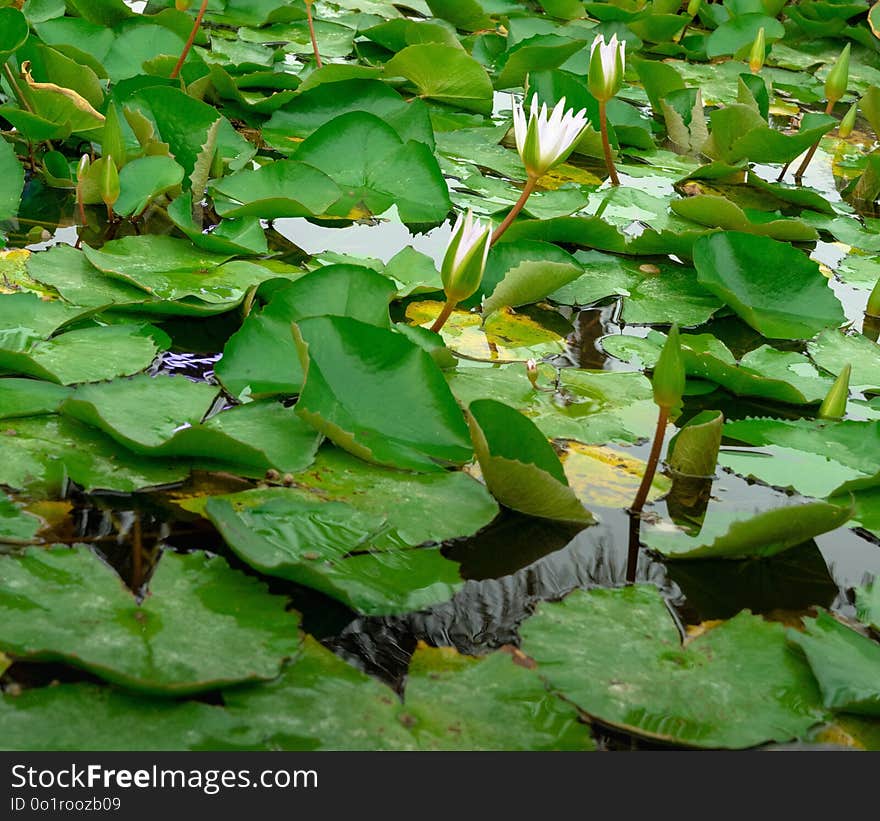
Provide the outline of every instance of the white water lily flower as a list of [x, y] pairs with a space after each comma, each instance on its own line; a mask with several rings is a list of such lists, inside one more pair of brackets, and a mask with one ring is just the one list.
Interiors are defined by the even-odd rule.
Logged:
[[592, 43], [588, 77], [588, 86], [594, 97], [601, 102], [607, 102], [615, 96], [622, 86], [625, 66], [625, 41], [618, 41], [615, 33], [606, 44], [603, 34], [598, 34]]
[[456, 303], [467, 299], [475, 293], [481, 282], [489, 251], [492, 228], [491, 221], [483, 222], [475, 218], [469, 209], [466, 215], [459, 215], [442, 265], [441, 275], [445, 292], [448, 300]]
[[529, 116], [527, 121], [523, 105], [514, 100], [513, 105], [514, 128], [517, 148], [527, 172], [532, 178], [538, 178], [568, 157], [589, 122], [585, 108], [576, 113], [573, 109], [566, 110], [563, 96], [549, 115], [546, 103], [539, 107], [537, 93], [532, 98]]

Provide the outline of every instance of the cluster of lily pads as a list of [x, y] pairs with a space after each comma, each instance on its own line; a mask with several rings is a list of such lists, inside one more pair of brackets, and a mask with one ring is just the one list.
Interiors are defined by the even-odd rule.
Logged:
[[[20, 749], [595, 749], [601, 726], [650, 741], [708, 748], [816, 740], [864, 748], [880, 745], [880, 560], [835, 605], [815, 599], [812, 613], [771, 601], [772, 619], [737, 606], [725, 621], [681, 624], [664, 591], [638, 575], [639, 546], [683, 576], [706, 563], [720, 580], [776, 563], [823, 534], [848, 533], [876, 552], [880, 543], [880, 149], [880, 9], [864, 0], [580, 1], [150, 0], [141, 13], [120, 0], [0, 0], [0, 526], [0, 745]], [[317, 600], [362, 617], [394, 618], [449, 603], [466, 585], [452, 546], [474, 544], [510, 511], [577, 531], [628, 513], [631, 561], [619, 586], [588, 585], [521, 614], [516, 645], [478, 657], [420, 643], [397, 691], [337, 656], [304, 628], [295, 607]], [[220, 538], [222, 555], [163, 536], [153, 563], [137, 521], [129, 534], [132, 572], [122, 579], [100, 539], [72, 526], [74, 505], [149, 499]], [[759, 484], [763, 493], [728, 501], [719, 490], [722, 472]], [[178, 375], [168, 362], [194, 353], [214, 366]], [[362, 230], [377, 238], [369, 253], [335, 240]], [[62, 679], [32, 685], [34, 668]]]

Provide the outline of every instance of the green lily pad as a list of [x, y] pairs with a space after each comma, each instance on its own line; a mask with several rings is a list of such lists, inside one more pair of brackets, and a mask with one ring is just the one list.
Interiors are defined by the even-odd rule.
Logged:
[[142, 213], [152, 201], [161, 195], [180, 186], [184, 177], [184, 169], [169, 156], [148, 156], [136, 159], [124, 166], [119, 173], [119, 196], [113, 204], [113, 210], [121, 216], [128, 217]]
[[461, 655], [451, 648], [434, 648], [419, 646], [411, 661], [406, 685], [403, 717], [422, 750], [591, 750], [596, 749], [586, 726], [578, 721], [576, 710], [549, 690], [535, 673], [515, 664], [510, 654], [498, 651], [480, 659]]
[[572, 258], [572, 262], [559, 262], [544, 260], [525, 261], [509, 269], [483, 304], [483, 321], [485, 322], [496, 312], [504, 308], [520, 306], [537, 302], [582, 275], [582, 269]]
[[7, 419], [57, 413], [61, 405], [72, 389], [53, 383], [32, 379], [7, 377], [0, 379], [0, 419]]
[[57, 496], [62, 494], [69, 480], [81, 485], [87, 492], [100, 489], [127, 492], [179, 482], [189, 474], [190, 466], [186, 463], [155, 460], [123, 451], [115, 442], [99, 432], [68, 418], [44, 415], [18, 418], [4, 424], [3, 439], [4, 460], [0, 466], [0, 484], [39, 495]]
[[784, 627], [745, 612], [682, 644], [678, 629], [656, 587], [638, 585], [620, 589], [600, 589], [573, 593], [560, 603], [539, 605], [538, 612], [521, 627], [523, 652], [532, 657], [548, 683], [588, 714], [605, 723], [648, 738], [697, 747], [745, 748], [771, 741], [784, 742], [801, 736], [823, 717], [819, 693], [808, 666], [785, 642]]
[[737, 559], [759, 557], [770, 557], [844, 525], [852, 515], [852, 509], [824, 502], [796, 503], [755, 513], [754, 504], [741, 509], [730, 502], [720, 505], [711, 503], [699, 528], [679, 528], [668, 522], [651, 522], [642, 528], [641, 537], [643, 542], [669, 559]]
[[[656, 425], [656, 407], [649, 381], [641, 374], [604, 371], [588, 371], [565, 368], [559, 371], [546, 364], [539, 366], [538, 390], [532, 386], [522, 365], [512, 364], [488, 368], [471, 368], [462, 366], [446, 375], [452, 391], [465, 407], [477, 399], [494, 398], [518, 410], [530, 418], [546, 437], [575, 440], [587, 444], [604, 444], [610, 442], [632, 444], [651, 436]], [[553, 389], [558, 378], [558, 388]]]
[[26, 511], [0, 491], [0, 545], [11, 543], [20, 544], [36, 541], [36, 536], [42, 525], [40, 518]]
[[174, 223], [196, 246], [212, 253], [241, 255], [248, 254], [262, 255], [267, 253], [268, 247], [265, 234], [258, 218], [252, 217], [223, 219], [208, 232], [194, 218], [192, 204], [192, 192], [188, 192], [176, 198], [167, 208], [168, 215]]
[[326, 211], [330, 215], [340, 217], [382, 214], [395, 204], [401, 220], [406, 223], [439, 223], [445, 218], [451, 207], [447, 187], [433, 153], [424, 143], [413, 141], [404, 142], [394, 129], [373, 114], [355, 111], [338, 117], [322, 126], [301, 144], [295, 155], [297, 161], [313, 166], [334, 180], [343, 190], [343, 196]]
[[62, 408], [63, 413], [100, 430], [137, 455], [173, 458], [188, 457], [218, 462], [262, 475], [269, 467], [284, 472], [300, 470], [311, 464], [320, 441], [319, 435], [299, 418], [292, 409], [275, 402], [256, 402], [222, 411], [202, 422], [217, 396], [217, 388], [204, 383], [195, 383], [182, 377], [142, 375], [129, 380], [119, 380], [81, 387], [67, 399]]
[[0, 719], [4, 727], [3, 747], [7, 750], [34, 751], [105, 751], [234, 750], [254, 748], [255, 734], [223, 708], [193, 701], [176, 702], [168, 699], [150, 699], [91, 684], [62, 684], [53, 686], [28, 689], [15, 696], [7, 694], [0, 697]]
[[227, 713], [258, 736], [266, 748], [277, 750], [408, 750], [415, 748], [414, 739], [399, 719], [400, 705], [398, 697], [390, 688], [351, 666], [323, 647], [312, 636], [306, 636], [299, 653], [275, 681], [256, 687], [240, 687], [224, 692]]
[[722, 232], [698, 239], [694, 247], [694, 260], [699, 282], [722, 299], [746, 322], [765, 336], [784, 339], [806, 339], [827, 328], [841, 325], [845, 320], [843, 309], [817, 264], [789, 245], [767, 238], [736, 232]]
[[776, 487], [794, 489], [805, 495], [817, 497], [847, 494], [851, 491], [880, 485], [880, 422], [763, 419], [747, 419], [725, 424], [724, 436], [751, 446], [755, 450], [722, 451], [718, 459], [722, 465], [741, 475], [757, 479]]
[[226, 389], [236, 396], [248, 395], [255, 398], [276, 395], [293, 395], [300, 391], [304, 377], [291, 328], [292, 323], [311, 316], [347, 316], [384, 328], [390, 328], [389, 303], [395, 292], [394, 284], [385, 277], [369, 269], [358, 266], [341, 264], [323, 267], [277, 289], [264, 309], [250, 313], [236, 333], [230, 338], [216, 367], [216, 373]]
[[[285, 612], [285, 600], [269, 595], [261, 583], [229, 568], [221, 558], [198, 553], [186, 555], [165, 552], [150, 582], [150, 592], [141, 605], [113, 571], [85, 546], [74, 548], [29, 549], [19, 556], [0, 557], [0, 610], [3, 614], [0, 647], [18, 659], [67, 662], [127, 688], [158, 695], [182, 695], [214, 689], [234, 683], [275, 678], [285, 658], [293, 654], [299, 642], [297, 618]], [[96, 619], [103, 626], [99, 632], [94, 629]], [[215, 652], [220, 641], [225, 652]]]
[[816, 619], [804, 619], [804, 632], [789, 629], [788, 638], [802, 650], [819, 684], [825, 707], [837, 711], [875, 717], [880, 716], [880, 645], [838, 622], [833, 616], [826, 612], [821, 612]]
[[[19, 163], [14, 150], [12, 146], [4, 140], [0, 140], [0, 190], [0, 222], [11, 219], [17, 214], [24, 181], [24, 167]], [[11, 9], [0, 9], [0, 13], [12, 11]]]
[[0, 350], [0, 369], [10, 373], [23, 374], [66, 385], [104, 380], [136, 373], [148, 367], [159, 352], [169, 347], [170, 339], [165, 333], [152, 325], [136, 324], [121, 324], [84, 328], [65, 332], [48, 340], [34, 343], [25, 351]]
[[667, 461], [671, 470], [678, 476], [707, 478], [714, 475], [717, 463], [717, 458], [721, 442], [724, 417], [720, 411], [702, 411], [686, 423], [675, 435], [669, 443], [667, 454]]
[[583, 506], [570, 486], [559, 458], [546, 438], [524, 414], [494, 399], [481, 399], [471, 402], [468, 408], [468, 420], [481, 473], [491, 493], [504, 505], [519, 512], [543, 518], [585, 524], [593, 523], [593, 517]]
[[8, 351], [24, 351], [34, 342], [45, 339], [67, 326], [89, 315], [92, 311], [82, 307], [69, 305], [59, 301], [43, 301], [35, 293], [0, 294], [0, 347]]
[[300, 320], [294, 327], [294, 335], [306, 380], [295, 409], [298, 414], [339, 446], [366, 460], [399, 468], [419, 470], [438, 470], [441, 463], [462, 464], [472, 453], [463, 416], [439, 369], [428, 353], [403, 335], [347, 317], [316, 317]]
[[828, 330], [819, 335], [816, 339], [809, 342], [806, 348], [815, 363], [832, 374], [838, 375], [848, 363], [852, 369], [850, 385], [853, 390], [864, 392], [880, 392], [880, 345], [864, 336], [855, 334], [846, 334], [839, 331]]

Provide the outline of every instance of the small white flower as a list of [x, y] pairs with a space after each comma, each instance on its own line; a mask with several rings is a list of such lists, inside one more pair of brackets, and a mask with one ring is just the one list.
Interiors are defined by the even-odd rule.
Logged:
[[573, 109], [566, 110], [564, 96], [557, 104], [549, 115], [546, 103], [539, 107], [537, 93], [532, 99], [528, 120], [523, 105], [514, 100], [513, 105], [514, 130], [518, 152], [529, 175], [538, 178], [568, 157], [589, 122], [584, 108], [576, 114]]
[[474, 294], [481, 283], [491, 243], [492, 227], [491, 221], [483, 222], [475, 218], [469, 209], [466, 215], [459, 215], [454, 227], [451, 239], [443, 262], [441, 274], [445, 292], [448, 299], [455, 302], [461, 302]]
[[625, 41], [618, 41], [615, 33], [606, 44], [603, 34], [598, 34], [592, 43], [588, 77], [588, 84], [590, 91], [596, 99], [602, 102], [606, 102], [614, 97], [622, 86], [625, 66]]

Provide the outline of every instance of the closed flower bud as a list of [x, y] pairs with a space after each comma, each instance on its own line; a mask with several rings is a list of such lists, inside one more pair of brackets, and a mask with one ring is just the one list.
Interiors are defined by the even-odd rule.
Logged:
[[858, 103], [853, 103], [840, 122], [838, 129], [838, 136], [843, 139], [847, 138], [852, 132], [855, 125], [858, 107]]
[[120, 191], [120, 182], [117, 167], [111, 155], [100, 159], [101, 164], [100, 191], [102, 201], [103, 201], [109, 210], [119, 197]]
[[564, 96], [557, 104], [549, 115], [546, 103], [539, 107], [537, 93], [532, 99], [529, 115], [526, 119], [524, 106], [514, 100], [513, 107], [514, 130], [517, 148], [527, 173], [534, 178], [538, 178], [568, 157], [588, 124], [585, 108], [576, 113], [573, 109], [566, 110]]
[[657, 405], [670, 411], [674, 416], [681, 403], [685, 386], [686, 376], [681, 350], [677, 323], [671, 328], [665, 344], [655, 366], [652, 379], [654, 400]]
[[765, 30], [762, 26], [758, 32], [752, 46], [750, 53], [749, 62], [750, 70], [753, 74], [757, 74], [763, 68], [766, 53]]
[[76, 175], [78, 181], [83, 182], [90, 167], [90, 158], [88, 154], [83, 154], [78, 164]]
[[841, 371], [818, 410], [818, 418], [832, 420], [842, 419], [846, 412], [851, 371], [851, 365], [847, 364]]
[[441, 276], [447, 300], [451, 303], [458, 303], [471, 297], [477, 290], [481, 282], [489, 250], [492, 231], [491, 221], [484, 224], [478, 219], [474, 219], [470, 209], [466, 215], [460, 215], [454, 227], [452, 236], [442, 266]]
[[625, 41], [618, 41], [615, 33], [606, 45], [604, 35], [600, 34], [595, 38], [591, 48], [591, 53], [588, 74], [588, 84], [591, 94], [599, 101], [606, 102], [613, 98], [618, 92], [622, 86], [625, 66]]
[[699, 12], [702, 4], [702, 0], [689, 0], [687, 7], [687, 13], [690, 17], [695, 18]]
[[846, 94], [847, 90], [849, 75], [849, 66], [851, 46], [848, 42], [842, 51], [840, 56], [826, 77], [825, 86], [825, 95], [827, 100], [831, 103], [835, 103], [839, 100]]

